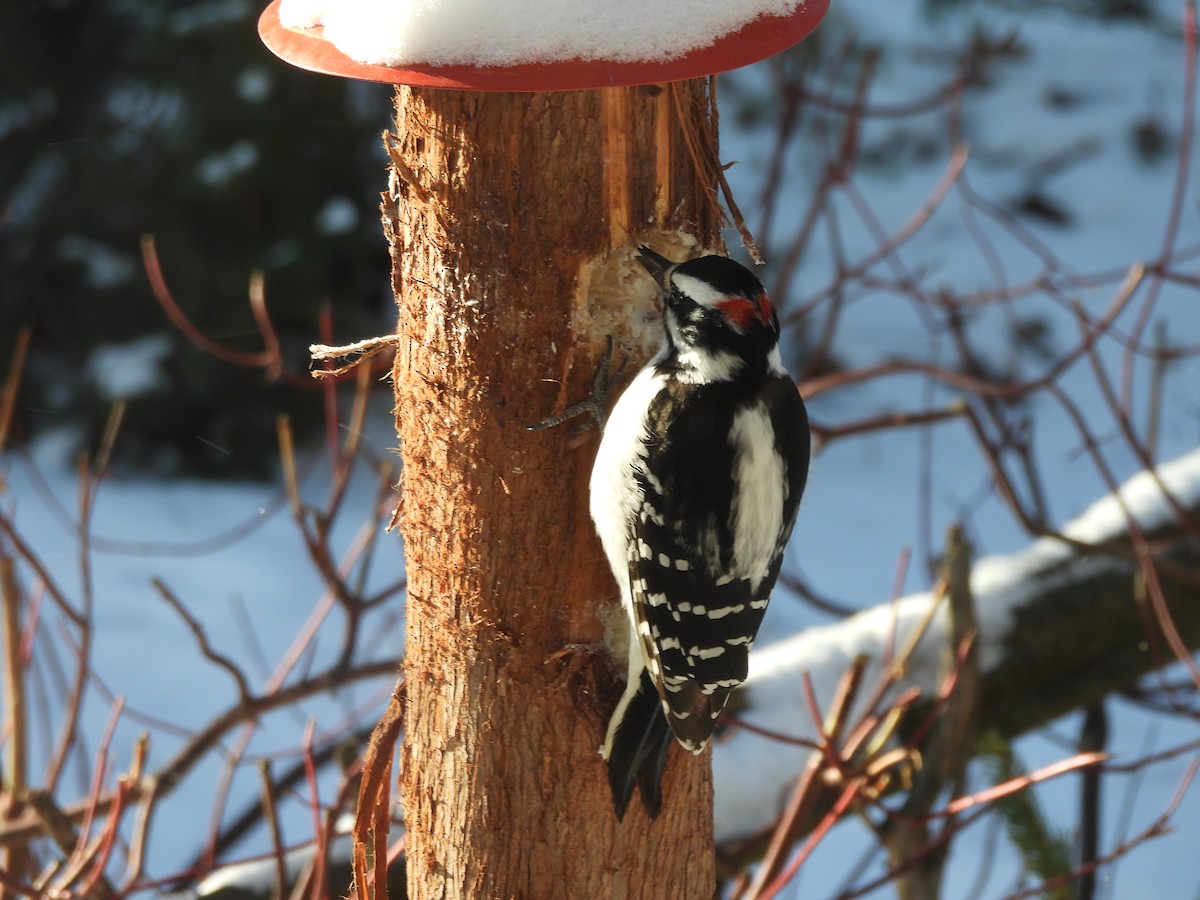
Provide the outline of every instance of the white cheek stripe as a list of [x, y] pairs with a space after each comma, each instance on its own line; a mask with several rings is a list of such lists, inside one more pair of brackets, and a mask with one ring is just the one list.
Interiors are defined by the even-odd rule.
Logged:
[[719, 301], [725, 298], [726, 294], [713, 288], [711, 284], [691, 276], [676, 273], [671, 276], [672, 283], [683, 293], [688, 297], [704, 307], [711, 308]]

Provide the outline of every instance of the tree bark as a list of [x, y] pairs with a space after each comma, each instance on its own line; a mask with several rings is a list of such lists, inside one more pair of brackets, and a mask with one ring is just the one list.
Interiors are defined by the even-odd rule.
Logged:
[[411, 897], [708, 897], [714, 889], [710, 759], [672, 752], [662, 816], [651, 824], [639, 804], [618, 824], [598, 748], [620, 685], [602, 639], [619, 597], [587, 514], [587, 479], [599, 433], [576, 439], [567, 428], [531, 433], [525, 428], [586, 395], [608, 332], [639, 356], [649, 307], [630, 302], [628, 292], [649, 294], [620, 254], [638, 240], [680, 229], [710, 248], [720, 243], [711, 164], [717, 158], [708, 84], [702, 80], [669, 86], [535, 94], [485, 94], [398, 88], [390, 189], [384, 197], [384, 223], [392, 254], [399, 341], [394, 373], [397, 424], [404, 467], [400, 519], [408, 571], [407, 704], [400, 775]]

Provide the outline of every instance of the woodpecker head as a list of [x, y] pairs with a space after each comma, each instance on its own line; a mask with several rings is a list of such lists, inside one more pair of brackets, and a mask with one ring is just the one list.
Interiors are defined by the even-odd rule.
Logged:
[[676, 357], [682, 366], [698, 369], [705, 380], [728, 380], [748, 368], [757, 371], [775, 355], [779, 333], [778, 317], [759, 279], [742, 265], [726, 257], [711, 255], [676, 264], [642, 244], [637, 259], [658, 284], [662, 295], [666, 358]]

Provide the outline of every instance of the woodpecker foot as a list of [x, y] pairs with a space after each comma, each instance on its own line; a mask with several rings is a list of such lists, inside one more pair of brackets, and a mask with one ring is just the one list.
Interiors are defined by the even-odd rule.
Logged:
[[608, 336], [606, 340], [606, 350], [594, 376], [592, 390], [588, 398], [570, 406], [562, 414], [550, 417], [536, 424], [527, 426], [527, 430], [534, 431], [552, 428], [582, 416], [588, 417], [581, 423], [572, 428], [571, 434], [579, 434], [598, 426], [603, 431], [607, 416], [608, 399], [612, 389], [620, 378], [627, 362], [624, 358], [611, 373], [614, 344], [612, 337]]

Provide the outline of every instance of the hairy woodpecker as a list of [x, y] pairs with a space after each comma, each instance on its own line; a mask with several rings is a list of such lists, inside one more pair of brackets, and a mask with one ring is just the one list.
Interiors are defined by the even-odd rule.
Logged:
[[811, 438], [804, 404], [780, 360], [778, 317], [759, 280], [749, 270], [728, 258], [712, 255], [676, 264], [643, 245], [637, 259], [661, 287], [665, 341], [620, 397], [606, 423], [590, 481], [590, 510], [628, 613], [629, 637], [627, 686], [611, 718], [600, 754], [607, 760], [615, 811], [622, 819], [637, 785], [648, 813], [656, 817], [661, 807], [661, 779], [672, 737], [693, 754], [702, 753], [733, 690], [746, 679], [749, 653], [776, 580], [806, 482]]

